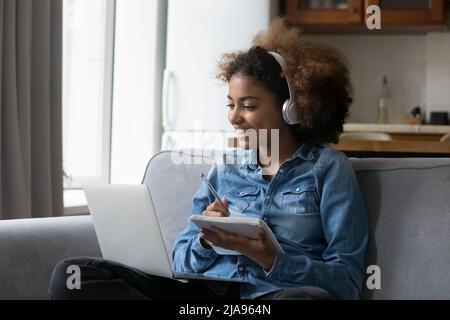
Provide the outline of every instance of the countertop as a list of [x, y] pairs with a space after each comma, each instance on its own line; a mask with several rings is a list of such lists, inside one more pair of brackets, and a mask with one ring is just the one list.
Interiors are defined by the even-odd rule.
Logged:
[[420, 125], [398, 124], [383, 124], [361, 123], [348, 123], [344, 125], [344, 132], [375, 132], [396, 133], [415, 134], [445, 134], [450, 132], [450, 125]]
[[370, 140], [340, 139], [339, 143], [333, 146], [337, 149], [349, 153], [363, 154], [369, 154], [372, 156], [393, 154], [402, 155], [408, 154], [416, 156], [432, 155], [433, 156], [450, 156], [450, 142], [440, 142], [441, 137], [450, 132], [450, 125], [420, 125], [398, 124], [382, 124], [360, 123], [350, 123], [344, 125], [344, 132], [350, 133], [361, 132], [377, 132], [391, 134], [391, 140]]

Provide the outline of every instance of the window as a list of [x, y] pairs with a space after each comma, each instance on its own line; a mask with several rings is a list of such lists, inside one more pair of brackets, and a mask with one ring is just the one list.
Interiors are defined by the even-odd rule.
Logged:
[[113, 49], [114, 9], [115, 1], [107, 0], [92, 0], [88, 1], [70, 0], [64, 0], [63, 38], [63, 166], [66, 174], [65, 189], [76, 189], [87, 183], [105, 183], [109, 182], [111, 125]]
[[64, 203], [68, 214], [87, 212], [86, 201], [82, 188], [83, 184], [100, 183], [140, 183], [147, 163], [153, 154], [159, 150], [161, 141], [161, 89], [165, 58], [165, 47], [167, 8], [167, 1], [163, 0], [150, 1], [146, 0], [64, 0], [63, 41], [63, 162], [65, 173]]

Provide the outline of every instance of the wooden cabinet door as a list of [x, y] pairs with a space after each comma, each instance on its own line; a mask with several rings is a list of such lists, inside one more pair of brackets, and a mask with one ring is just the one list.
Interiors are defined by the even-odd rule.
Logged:
[[378, 5], [381, 10], [381, 25], [395, 26], [406, 25], [418, 25], [441, 24], [445, 23], [445, 15], [446, 5], [445, 0], [365, 0], [365, 9], [370, 5]]
[[285, 13], [290, 20], [301, 25], [348, 25], [361, 24], [364, 16], [363, 6], [364, 2], [363, 0], [285, 0]]

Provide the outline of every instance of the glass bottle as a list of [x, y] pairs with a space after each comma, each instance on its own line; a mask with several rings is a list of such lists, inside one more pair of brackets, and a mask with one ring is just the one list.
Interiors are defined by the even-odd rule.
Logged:
[[378, 123], [383, 124], [389, 123], [390, 119], [391, 97], [390, 92], [388, 88], [388, 84], [387, 77], [383, 75], [382, 88], [382, 92], [378, 99], [377, 120]]

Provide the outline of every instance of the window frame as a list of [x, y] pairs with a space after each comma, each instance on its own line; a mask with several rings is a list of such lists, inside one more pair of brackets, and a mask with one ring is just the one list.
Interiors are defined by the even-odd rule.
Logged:
[[112, 126], [114, 77], [113, 79], [114, 69], [114, 53], [116, 0], [105, 0], [105, 35], [103, 51], [104, 62], [103, 69], [103, 85], [101, 113], [101, 132], [100, 136], [101, 141], [100, 164], [100, 175], [84, 176], [70, 176], [70, 185], [64, 186], [64, 190], [82, 190], [82, 186], [86, 184], [103, 183], [109, 183], [111, 175], [111, 148]]

